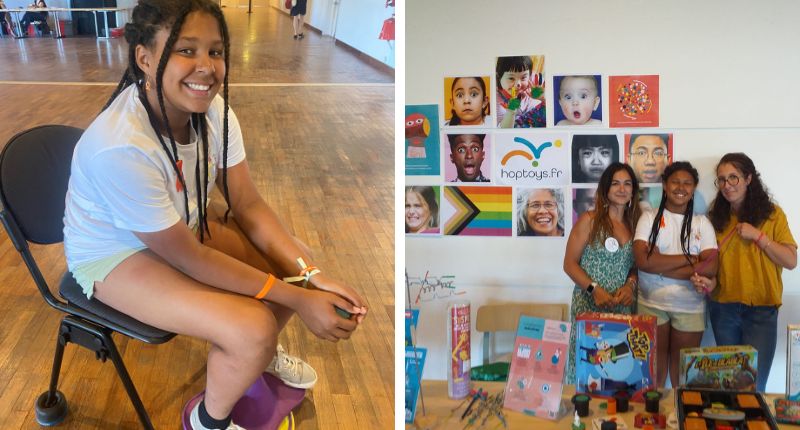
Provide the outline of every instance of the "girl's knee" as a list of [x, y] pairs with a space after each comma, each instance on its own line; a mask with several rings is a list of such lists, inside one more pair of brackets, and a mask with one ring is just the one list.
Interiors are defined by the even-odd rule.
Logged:
[[236, 312], [226, 326], [219, 345], [222, 349], [234, 351], [240, 354], [254, 354], [258, 355], [265, 354], [271, 357], [275, 352], [277, 346], [278, 330], [278, 324], [276, 318], [270, 310], [259, 303], [254, 303], [254, 306], [246, 306]]

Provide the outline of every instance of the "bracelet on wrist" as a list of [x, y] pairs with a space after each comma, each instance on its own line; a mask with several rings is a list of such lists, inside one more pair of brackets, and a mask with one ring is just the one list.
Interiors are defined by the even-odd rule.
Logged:
[[321, 270], [315, 266], [308, 266], [305, 262], [302, 257], [298, 257], [296, 260], [301, 269], [301, 270], [298, 276], [288, 277], [283, 278], [283, 281], [290, 283], [302, 281], [302, 287], [306, 288], [311, 277], [321, 272]]

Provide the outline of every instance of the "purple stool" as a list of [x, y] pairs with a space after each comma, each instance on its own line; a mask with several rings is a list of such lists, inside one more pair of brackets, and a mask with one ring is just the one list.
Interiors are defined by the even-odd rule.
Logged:
[[[300, 404], [305, 396], [305, 390], [289, 387], [276, 377], [267, 373], [263, 373], [261, 378], [257, 379], [233, 408], [231, 416], [234, 423], [248, 430], [276, 430], [285, 417], [289, 416], [291, 411]], [[204, 395], [204, 391], [191, 398], [184, 408], [182, 416], [183, 430], [192, 430], [190, 423], [190, 414], [195, 405], [200, 402]], [[290, 428], [295, 428], [292, 424]]]

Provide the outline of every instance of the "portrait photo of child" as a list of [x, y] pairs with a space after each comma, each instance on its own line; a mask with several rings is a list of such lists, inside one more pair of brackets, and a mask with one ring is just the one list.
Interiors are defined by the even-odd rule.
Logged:
[[567, 75], [565, 76], [554, 76], [554, 96], [558, 98], [559, 109], [554, 110], [554, 123], [558, 126], [601, 126], [603, 121], [601, 75]]
[[444, 79], [444, 114], [445, 126], [486, 126], [491, 127], [492, 123], [490, 112], [489, 83], [491, 79], [487, 76], [463, 76], [459, 77], [448, 77]]
[[529, 56], [517, 56], [497, 57], [495, 75], [497, 120], [498, 128], [533, 128], [546, 127], [546, 114], [544, 68], [544, 55], [531, 55]]

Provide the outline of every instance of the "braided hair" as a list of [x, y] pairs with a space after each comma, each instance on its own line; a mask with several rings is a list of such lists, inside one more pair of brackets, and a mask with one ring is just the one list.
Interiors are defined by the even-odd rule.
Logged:
[[[129, 47], [128, 54], [128, 66], [115, 90], [103, 108], [103, 112], [127, 88], [132, 85], [137, 85], [139, 97], [147, 113], [149, 121], [179, 180], [183, 190], [186, 222], [188, 226], [190, 220], [188, 192], [182, 171], [176, 142], [166, 114], [163, 91], [163, 76], [166, 65], [170, 58], [173, 46], [178, 37], [186, 17], [193, 12], [204, 12], [215, 18], [220, 28], [224, 49], [225, 71], [222, 90], [224, 103], [223, 118], [223, 168], [222, 172], [223, 186], [223, 193], [227, 206], [224, 218], [226, 222], [231, 209], [227, 179], [229, 99], [228, 80], [230, 41], [228, 29], [220, 7], [210, 0], [140, 0], [133, 11], [131, 21], [125, 25], [125, 37]], [[136, 49], [139, 44], [149, 48], [154, 48], [156, 33], [162, 29], [169, 29], [170, 33], [165, 43], [158, 65], [155, 80], [155, 89], [162, 117], [157, 117], [145, 94], [145, 74], [136, 63]], [[208, 201], [207, 195], [209, 175], [207, 163], [203, 163], [203, 171], [201, 179], [200, 157], [198, 153], [195, 169], [198, 214], [200, 225], [200, 241], [204, 240], [205, 234], [209, 234], [206, 209]], [[202, 158], [208, 161], [208, 127], [206, 114], [192, 113], [190, 123], [197, 135], [201, 137], [202, 145]], [[160, 133], [160, 123], [165, 128], [169, 139], [169, 147]]]
[[[681, 229], [680, 241], [683, 254], [689, 263], [692, 264], [690, 257], [689, 246], [691, 235], [692, 223], [694, 211], [694, 194], [687, 204]], [[690, 174], [694, 181], [695, 187], [699, 182], [699, 177], [698, 172], [689, 162], [681, 161], [676, 161], [666, 167], [662, 175], [662, 181], [665, 185], [670, 176], [679, 171], [684, 171]], [[649, 239], [649, 244], [648, 257], [652, 255], [661, 226], [661, 221], [667, 200], [666, 191], [666, 186], [662, 190], [662, 196], [660, 205], [652, 225]]]

